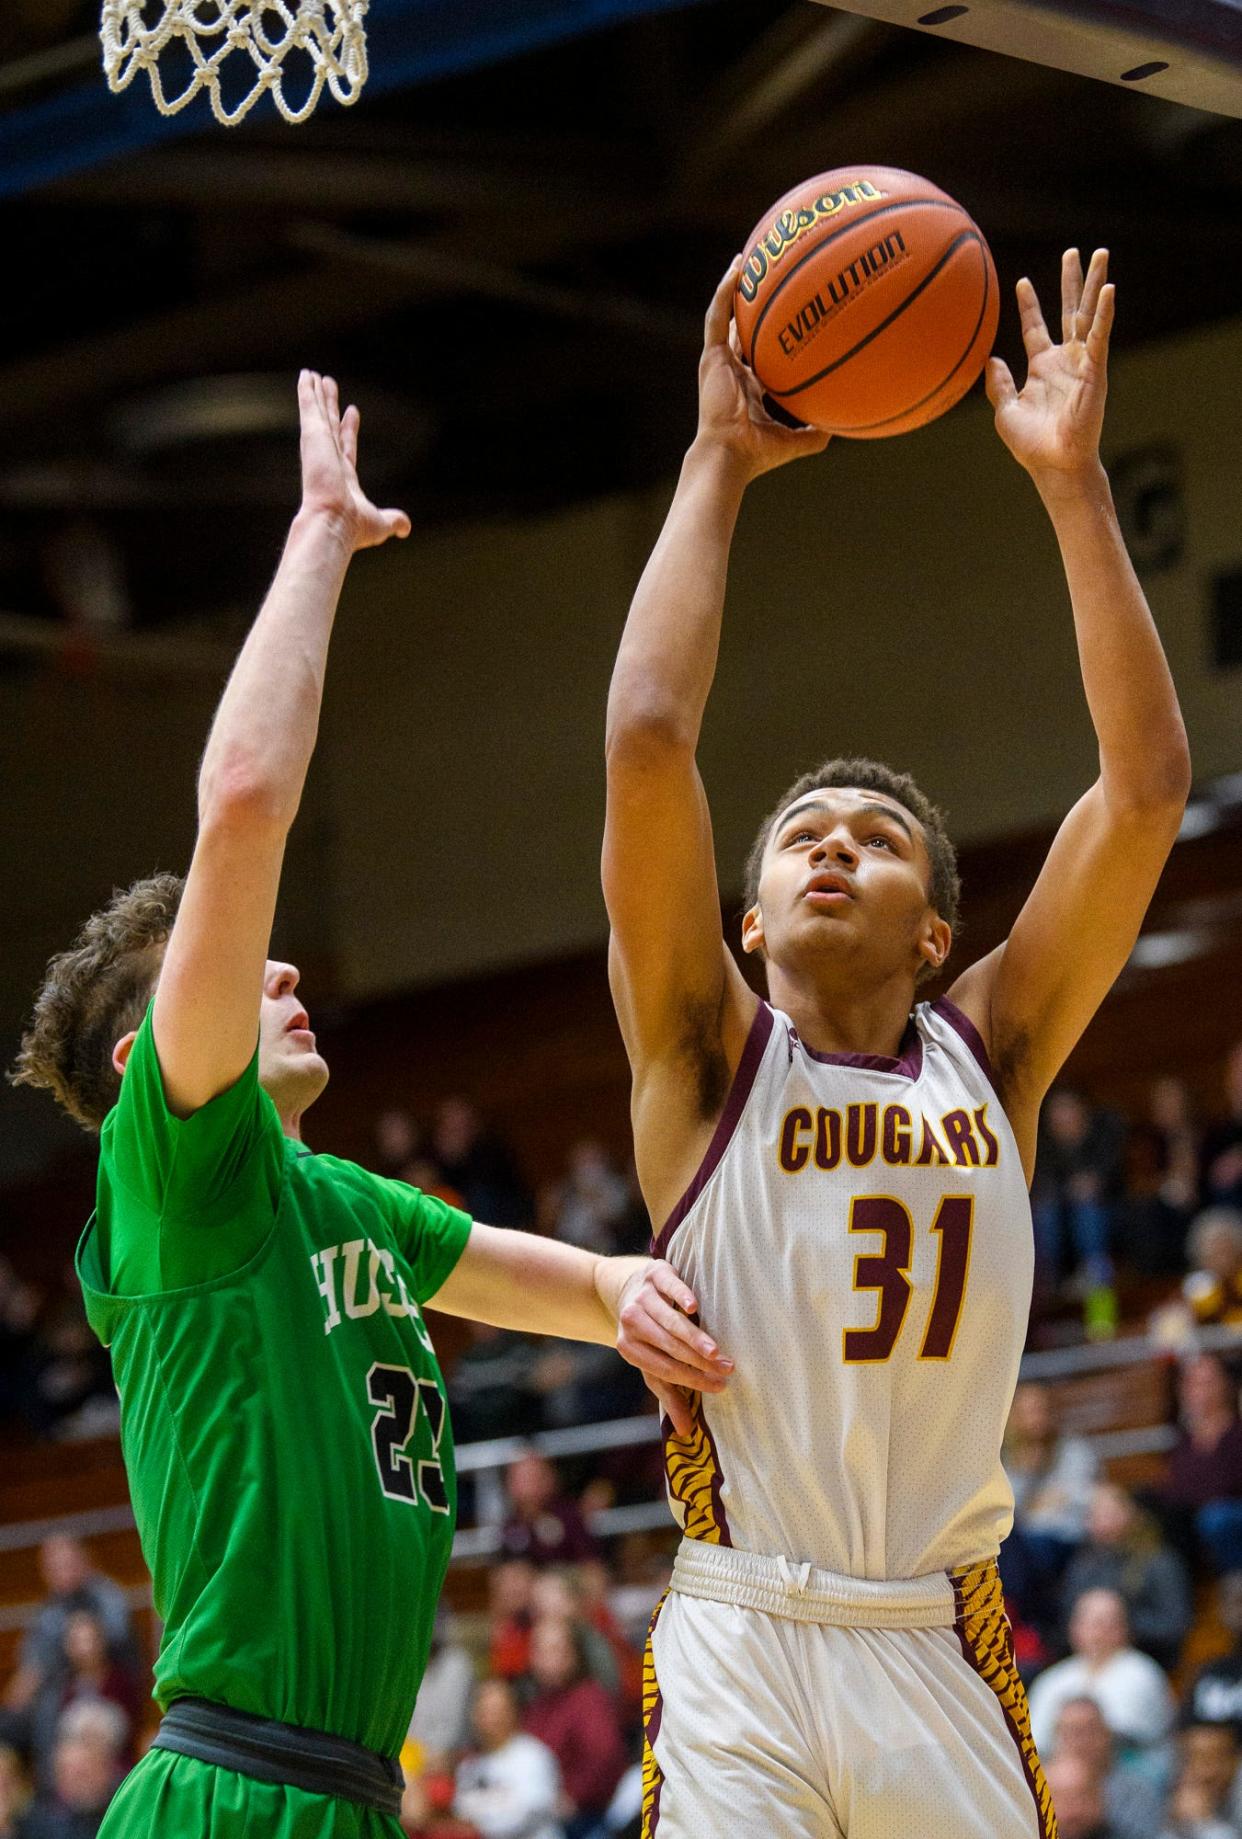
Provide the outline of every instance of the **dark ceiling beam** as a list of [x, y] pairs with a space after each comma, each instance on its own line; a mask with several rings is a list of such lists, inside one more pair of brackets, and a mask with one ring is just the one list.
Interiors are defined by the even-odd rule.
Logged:
[[691, 187], [704, 183], [739, 151], [791, 110], [810, 90], [834, 89], [888, 42], [891, 32], [850, 14], [817, 15], [800, 3], [788, 9], [708, 93], [696, 111], [697, 125], [681, 173], [682, 182]]
[[366, 324], [409, 301], [420, 289], [407, 274], [377, 271], [366, 291], [302, 269], [133, 322], [0, 368], [0, 426], [9, 427], [47, 418], [71, 407], [107, 399], [168, 377], [254, 364], [257, 358], [295, 365], [314, 360], [325, 339]]
[[313, 223], [297, 227], [290, 237], [294, 246], [340, 266], [407, 277], [422, 293], [487, 298], [536, 312], [694, 349], [701, 339], [701, 321], [698, 315], [670, 312], [639, 297], [567, 286], [529, 277], [505, 265], [446, 250], [443, 245], [364, 236]]
[[202, 141], [143, 155], [102, 169], [86, 171], [42, 191], [40, 206], [58, 203], [174, 207], [215, 214], [246, 213], [269, 209], [300, 209], [326, 213], [375, 211], [528, 217], [544, 213], [554, 216], [581, 214], [584, 202], [579, 174], [588, 169], [606, 185], [614, 172], [621, 197], [625, 159], [622, 150], [600, 144], [591, 148], [544, 143], [537, 158], [517, 146], [492, 158], [463, 146], [460, 156], [423, 153], [416, 148], [388, 153], [318, 147], [293, 149]]

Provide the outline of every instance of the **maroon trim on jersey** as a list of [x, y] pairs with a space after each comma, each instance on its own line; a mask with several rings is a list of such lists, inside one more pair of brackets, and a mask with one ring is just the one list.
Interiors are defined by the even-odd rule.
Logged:
[[900, 1044], [900, 1052], [897, 1057], [880, 1055], [839, 1053], [821, 1053], [811, 1048], [790, 1028], [794, 1040], [810, 1058], [819, 1063], [848, 1067], [891, 1074], [913, 1081], [918, 1079], [922, 1069], [923, 1043], [912, 1015], [908, 1020]]
[[718, 1450], [707, 1420], [706, 1412], [701, 1405], [699, 1416], [712, 1457], [712, 1478], [710, 1486], [710, 1493], [719, 1536], [718, 1543], [726, 1547], [732, 1547], [732, 1541], [726, 1513], [723, 1505], [721, 1493], [723, 1477]]
[[969, 1017], [947, 998], [941, 997], [931, 1005], [934, 1012], [949, 1024], [961, 1038], [970, 1051], [990, 1085], [995, 1088], [995, 1080], [987, 1048], [978, 1030]]
[[724, 1156], [746, 1105], [774, 1024], [773, 1010], [761, 1000], [756, 1011], [725, 1105], [705, 1155], [695, 1175], [652, 1244], [652, 1256], [663, 1258], [674, 1233], [702, 1192]]

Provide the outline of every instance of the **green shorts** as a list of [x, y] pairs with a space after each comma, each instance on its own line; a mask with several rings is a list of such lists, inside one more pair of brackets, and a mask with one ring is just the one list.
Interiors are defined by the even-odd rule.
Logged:
[[295, 1787], [261, 1782], [220, 1766], [153, 1748], [124, 1780], [108, 1808], [98, 1839], [403, 1839], [397, 1820], [376, 1810], [342, 1798], [312, 1794]]

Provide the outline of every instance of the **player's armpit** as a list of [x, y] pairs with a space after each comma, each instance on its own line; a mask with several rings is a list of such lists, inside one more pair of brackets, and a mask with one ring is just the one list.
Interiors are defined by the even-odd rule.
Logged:
[[1062, 824], [1037, 881], [1005, 943], [959, 977], [949, 995], [979, 1026], [1003, 1089], [1000, 1094], [1021, 1139], [1023, 1114], [1029, 1112], [1032, 1130], [1039, 1103], [1127, 961], [1180, 825], [1185, 800], [1178, 796], [1142, 804], [1111, 802], [1101, 779], [1079, 800]]

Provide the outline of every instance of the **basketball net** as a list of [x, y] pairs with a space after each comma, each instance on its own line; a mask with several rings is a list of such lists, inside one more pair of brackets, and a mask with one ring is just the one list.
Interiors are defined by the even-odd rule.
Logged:
[[[157, 109], [166, 116], [180, 111], [202, 90], [207, 90], [215, 117], [226, 127], [238, 123], [264, 94], [270, 94], [280, 114], [293, 125], [306, 119], [316, 107], [325, 85], [342, 106], [356, 101], [368, 71], [364, 20], [370, 0], [104, 0], [101, 27], [104, 69], [111, 92], [122, 93], [141, 70], [147, 72]], [[282, 89], [282, 67], [289, 52], [301, 51], [311, 61], [310, 91], [296, 107], [287, 99]], [[254, 83], [240, 101], [227, 107], [221, 93], [221, 71], [233, 53], [253, 64]], [[159, 66], [160, 53], [179, 40], [192, 64], [184, 87], [172, 97], [166, 93]]]

